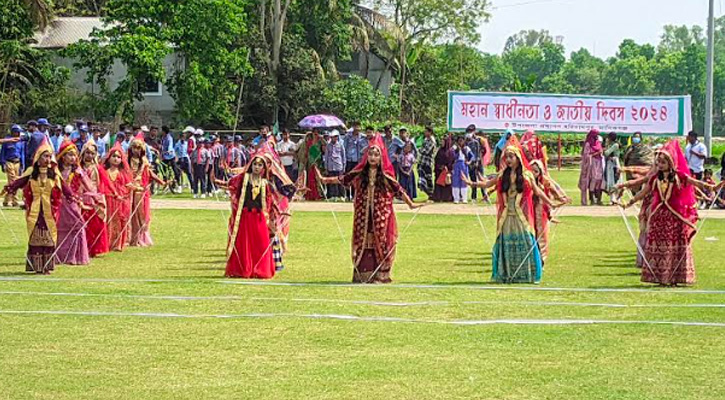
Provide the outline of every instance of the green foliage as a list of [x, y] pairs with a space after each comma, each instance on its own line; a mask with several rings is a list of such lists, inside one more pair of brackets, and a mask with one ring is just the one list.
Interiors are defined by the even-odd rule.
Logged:
[[49, 54], [33, 48], [29, 45], [33, 32], [33, 15], [38, 9], [32, 10], [23, 0], [9, 0], [0, 4], [0, 60], [0, 122], [5, 122], [24, 110], [32, 99], [31, 92], [62, 87], [68, 79], [68, 71], [53, 64], [50, 60]]
[[[192, 0], [181, 2], [170, 0], [108, 0], [104, 22], [109, 23], [109, 28], [94, 33], [92, 41], [83, 41], [70, 47], [66, 54], [76, 58], [76, 67], [88, 67], [88, 81], [95, 81], [101, 86], [101, 90], [117, 107], [130, 113], [134, 100], [142, 100], [142, 90], [138, 83], [150, 78], [165, 82], [176, 102], [177, 112], [180, 120], [198, 123], [220, 123], [228, 126], [233, 120], [237, 89], [242, 76], [248, 72], [247, 51], [239, 40], [246, 30], [245, 0]], [[168, 75], [163, 61], [175, 51], [187, 67], [178, 69], [172, 76]], [[112, 65], [116, 59], [125, 66], [127, 71], [115, 87], [109, 86]]]
[[0, 38], [2, 41], [15, 40], [25, 40], [33, 36], [33, 27], [28, 10], [24, 5], [24, 0], [3, 0], [0, 4]]
[[381, 93], [373, 88], [369, 81], [361, 77], [353, 75], [347, 79], [338, 81], [324, 90], [320, 109], [334, 114], [346, 121], [382, 121], [394, 118], [398, 114], [397, 103], [393, 98], [386, 97]]

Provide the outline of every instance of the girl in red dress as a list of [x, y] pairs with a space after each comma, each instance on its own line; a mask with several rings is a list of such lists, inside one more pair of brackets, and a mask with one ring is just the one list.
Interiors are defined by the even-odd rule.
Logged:
[[358, 165], [349, 172], [339, 177], [322, 177], [319, 170], [315, 170], [318, 180], [323, 184], [341, 184], [355, 189], [352, 249], [352, 257], [354, 269], [353, 283], [392, 283], [390, 275], [395, 257], [398, 233], [393, 203], [394, 198], [401, 198], [411, 209], [420, 208], [423, 204], [414, 204], [395, 177], [395, 171], [390, 160], [383, 139], [376, 134], [369, 143], [369, 146]]
[[105, 169], [98, 164], [98, 148], [92, 137], [84, 145], [80, 153], [81, 165], [87, 178], [87, 182], [89, 186], [88, 191], [84, 196], [84, 201], [89, 208], [82, 211], [84, 219], [86, 222], [86, 233], [89, 255], [91, 257], [95, 257], [109, 252], [109, 240], [106, 221], [108, 214], [107, 210], [106, 197], [110, 184]]
[[291, 198], [294, 193], [294, 185], [281, 167], [275, 163], [274, 155], [270, 151], [268, 146], [264, 146], [250, 157], [250, 161], [239, 174], [227, 182], [218, 182], [228, 188], [231, 198], [232, 211], [229, 223], [229, 240], [227, 246], [227, 260], [225, 276], [235, 278], [272, 279], [275, 274], [275, 264], [273, 256], [273, 240], [278, 233], [281, 220], [286, 217], [280, 209], [283, 198]]
[[696, 204], [695, 187], [713, 189], [708, 185], [693, 178], [688, 168], [686, 160], [678, 142], [672, 139], [656, 155], [657, 175], [651, 176], [640, 192], [624, 206], [626, 208], [652, 194], [644, 252], [645, 265], [642, 269], [641, 281], [659, 284], [663, 286], [675, 286], [679, 284], [693, 284], [695, 280], [695, 268], [691, 242], [696, 232], [698, 216]]
[[122, 148], [120, 142], [117, 142], [107, 155], [104, 161], [104, 169], [106, 170], [108, 178], [108, 189], [106, 193], [106, 199], [108, 219], [107, 223], [110, 249], [114, 251], [123, 251], [127, 244], [128, 240], [128, 225], [131, 209], [129, 187], [131, 183], [130, 174], [130, 169], [127, 162]]

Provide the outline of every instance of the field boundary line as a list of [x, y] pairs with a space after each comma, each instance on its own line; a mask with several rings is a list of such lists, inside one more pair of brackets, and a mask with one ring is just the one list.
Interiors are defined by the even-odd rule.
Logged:
[[223, 314], [191, 314], [169, 313], [137, 312], [90, 311], [42, 310], [0, 310], [0, 315], [41, 315], [64, 316], [113, 317], [177, 318], [188, 319], [249, 319], [282, 318], [349, 321], [364, 322], [384, 322], [470, 326], [493, 325], [557, 325], [561, 326], [574, 325], [659, 325], [725, 328], [725, 323], [715, 322], [683, 321], [622, 320], [572, 319], [502, 319], [480, 320], [431, 320], [378, 316], [364, 317], [352, 315], [332, 314], [309, 314], [275, 313]]
[[353, 288], [386, 290], [393, 289], [440, 289], [496, 290], [530, 291], [553, 292], [589, 292], [620, 293], [669, 294], [725, 294], [725, 290], [709, 289], [673, 289], [667, 288], [661, 289], [654, 286], [650, 288], [644, 287], [640, 289], [634, 288], [607, 288], [547, 287], [528, 285], [512, 286], [495, 286], [483, 283], [479, 285], [447, 283], [441, 284], [403, 284], [371, 285], [347, 283], [280, 282], [202, 279], [144, 279], [122, 278], [118, 279], [102, 278], [67, 278], [45, 277], [0, 277], [0, 282], [86, 282], [109, 283], [204, 283], [249, 286], [267, 286]]
[[26, 291], [0, 291], [0, 296], [10, 296], [14, 295], [25, 296], [78, 297], [156, 300], [183, 301], [242, 301], [261, 302], [265, 301], [338, 304], [363, 305], [387, 307], [424, 307], [447, 306], [476, 305], [516, 305], [539, 306], [586, 307], [617, 308], [725, 308], [725, 304], [716, 303], [669, 304], [665, 303], [637, 304], [548, 301], [450, 301], [449, 300], [409, 302], [370, 300], [358, 300], [323, 298], [267, 297], [252, 296], [248, 297], [231, 295], [207, 296], [115, 294], [79, 292], [48, 292]]

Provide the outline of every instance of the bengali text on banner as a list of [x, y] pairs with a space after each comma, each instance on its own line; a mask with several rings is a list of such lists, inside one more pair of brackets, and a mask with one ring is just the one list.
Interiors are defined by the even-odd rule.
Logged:
[[587, 132], [594, 128], [604, 132], [615, 132], [623, 134], [638, 132], [655, 135], [685, 135], [692, 129], [691, 104], [690, 96], [649, 97], [628, 97], [540, 94], [461, 92], [449, 91], [448, 96], [448, 129], [452, 131], [462, 131], [473, 123], [478, 129], [500, 131], [508, 129], [521, 130], [531, 129], [544, 132]]

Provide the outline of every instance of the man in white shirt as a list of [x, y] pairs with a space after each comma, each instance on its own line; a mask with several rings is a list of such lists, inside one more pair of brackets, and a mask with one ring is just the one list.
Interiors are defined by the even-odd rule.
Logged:
[[282, 132], [282, 139], [276, 146], [276, 150], [278, 153], [285, 170], [292, 181], [297, 181], [297, 174], [295, 156], [297, 149], [297, 145], [290, 138], [290, 133], [288, 129], [284, 129]]
[[697, 133], [693, 131], [689, 132], [687, 137], [688, 145], [686, 146], [685, 155], [690, 171], [695, 178], [699, 180], [703, 179], [704, 166], [707, 155], [707, 150], [704, 144], [699, 141], [697, 137]]

